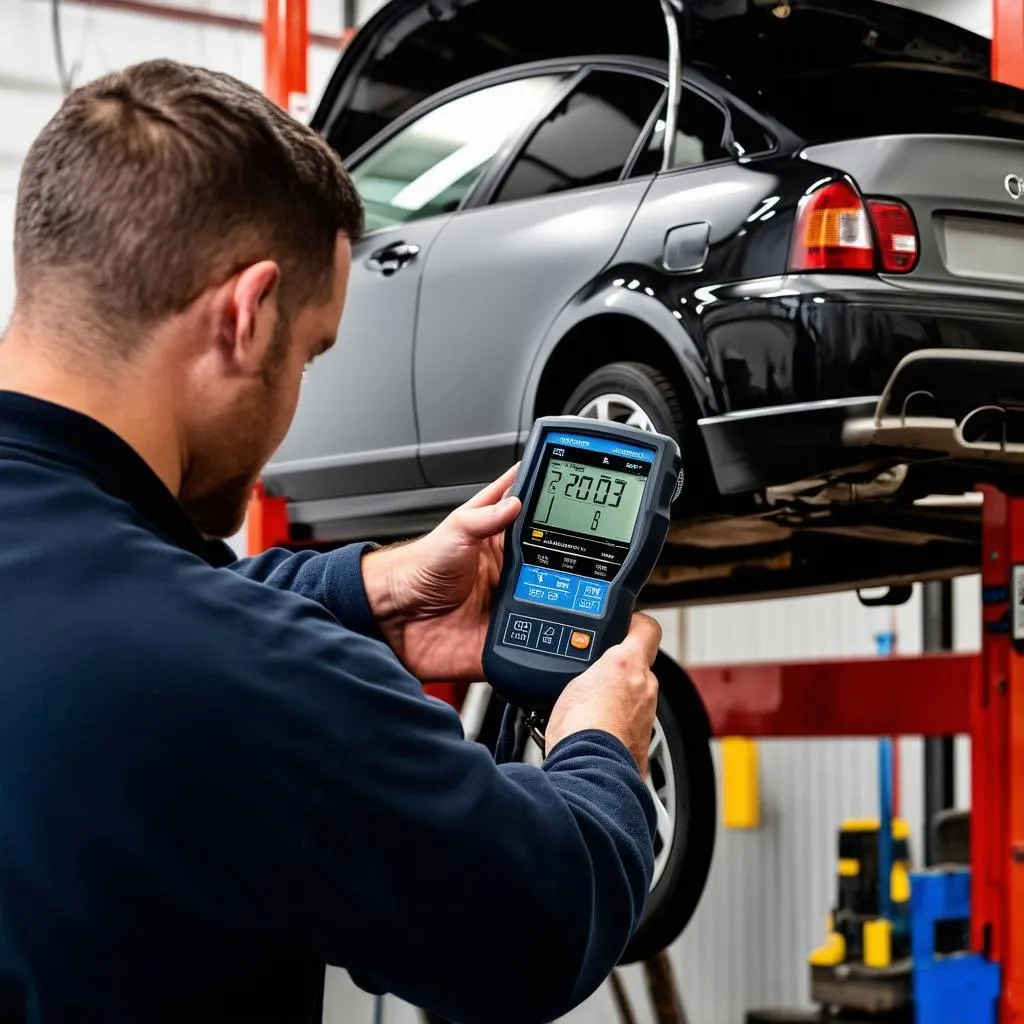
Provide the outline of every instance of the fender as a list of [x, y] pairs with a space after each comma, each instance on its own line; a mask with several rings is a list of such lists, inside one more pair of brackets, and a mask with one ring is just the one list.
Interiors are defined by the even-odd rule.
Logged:
[[633, 264], [609, 268], [604, 271], [565, 305], [547, 330], [529, 368], [524, 388], [520, 417], [520, 445], [528, 435], [534, 418], [533, 414], [540, 382], [552, 356], [564, 338], [577, 326], [593, 318], [612, 315], [627, 316], [655, 332], [672, 352], [689, 385], [700, 416], [717, 415], [721, 409], [721, 397], [701, 347], [694, 337], [699, 335], [700, 323], [691, 311], [688, 315], [680, 310], [674, 289], [670, 289], [665, 277], [649, 268]]

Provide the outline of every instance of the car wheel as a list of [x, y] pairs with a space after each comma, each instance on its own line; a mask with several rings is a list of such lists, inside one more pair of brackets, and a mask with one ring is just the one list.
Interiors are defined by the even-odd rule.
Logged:
[[649, 959], [670, 945], [683, 931], [697, 908], [709, 876], [715, 840], [717, 809], [715, 777], [710, 748], [710, 725], [700, 695], [686, 673], [670, 658], [660, 652], [653, 667], [660, 684], [657, 718], [650, 751], [650, 767], [647, 784], [656, 804], [657, 820], [654, 873], [644, 915], [620, 962], [624, 964]]
[[[644, 914], [620, 961], [624, 964], [649, 959], [671, 944], [689, 923], [701, 898], [710, 871], [716, 831], [716, 785], [710, 749], [710, 725], [702, 700], [689, 677], [674, 660], [659, 652], [653, 667], [660, 685], [656, 722], [650, 746], [647, 785], [655, 803], [657, 821], [654, 842], [654, 871]], [[490, 690], [485, 707], [472, 723], [463, 720], [468, 733], [494, 753], [505, 702]], [[544, 763], [542, 750], [530, 739], [522, 760], [538, 767]]]
[[565, 413], [634, 426], [643, 430], [667, 434], [681, 443], [684, 419], [678, 397], [671, 383], [659, 371], [643, 363], [629, 362], [617, 362], [603, 367], [590, 374], [571, 395], [564, 409]]

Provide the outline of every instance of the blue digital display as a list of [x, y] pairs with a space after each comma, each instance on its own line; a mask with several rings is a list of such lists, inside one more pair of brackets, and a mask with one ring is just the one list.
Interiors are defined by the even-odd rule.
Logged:
[[564, 611], [569, 611], [597, 617], [603, 616], [610, 584], [606, 581], [548, 569], [540, 566], [524, 565], [520, 571], [514, 595], [517, 600]]
[[568, 433], [548, 432], [544, 443], [551, 445], [585, 450], [653, 464], [655, 454], [654, 450], [643, 447], [627, 445], [601, 438]]

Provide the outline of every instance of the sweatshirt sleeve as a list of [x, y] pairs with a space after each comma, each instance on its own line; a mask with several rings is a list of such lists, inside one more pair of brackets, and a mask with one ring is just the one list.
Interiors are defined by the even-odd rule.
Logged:
[[[556, 746], [541, 768], [521, 764], [496, 766], [484, 746], [466, 741], [459, 718], [449, 706], [428, 697], [383, 643], [342, 629], [317, 606], [238, 581], [235, 599], [216, 603], [217, 638], [197, 648], [195, 667], [175, 665], [175, 679], [194, 679], [194, 710], [182, 695], [154, 726], [172, 748], [186, 737], [191, 749], [205, 751], [187, 802], [190, 824], [178, 834], [166, 815], [158, 822], [165, 846], [198, 848], [203, 865], [212, 857], [219, 868], [187, 884], [190, 901], [202, 892], [216, 929], [247, 922], [247, 940], [295, 944], [325, 962], [345, 968], [364, 989], [391, 994], [461, 1024], [541, 1024], [564, 1014], [595, 990], [615, 966], [641, 917], [653, 871], [654, 806], [633, 759], [618, 740], [600, 731], [577, 733]], [[195, 632], [215, 616], [199, 602]], [[167, 794], [159, 802], [163, 808], [186, 803]]]
[[375, 544], [364, 542], [347, 545], [328, 553], [306, 552], [292, 553], [282, 549], [272, 549], [255, 556], [238, 560], [227, 566], [227, 570], [275, 589], [288, 591], [316, 602], [328, 611], [346, 628], [375, 639], [382, 638], [366, 596], [361, 569], [361, 560], [365, 552], [376, 549]]
[[[465, 741], [457, 715], [447, 706], [429, 699], [391, 657], [373, 655], [343, 685], [357, 688], [368, 703], [364, 718], [374, 726], [337, 785], [351, 792], [325, 804], [307, 871], [310, 928], [326, 961], [345, 968], [368, 991], [389, 993], [460, 1024], [541, 1024], [563, 1015], [590, 995], [615, 967], [643, 912], [653, 869], [653, 806], [634, 761], [618, 740], [597, 730], [569, 737], [553, 750], [542, 768], [525, 765], [495, 765], [484, 747]], [[353, 833], [361, 838], [352, 863]], [[345, 806], [359, 808], [354, 815], [340, 813]], [[359, 778], [359, 793], [351, 791], [353, 778]], [[338, 869], [349, 852], [343, 875]]]

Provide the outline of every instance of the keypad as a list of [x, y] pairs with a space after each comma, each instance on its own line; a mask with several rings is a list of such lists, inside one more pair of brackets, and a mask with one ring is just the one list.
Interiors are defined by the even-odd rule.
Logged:
[[511, 613], [507, 617], [501, 643], [507, 646], [523, 648], [581, 661], [590, 661], [595, 637], [594, 631], [572, 627], [557, 622]]

